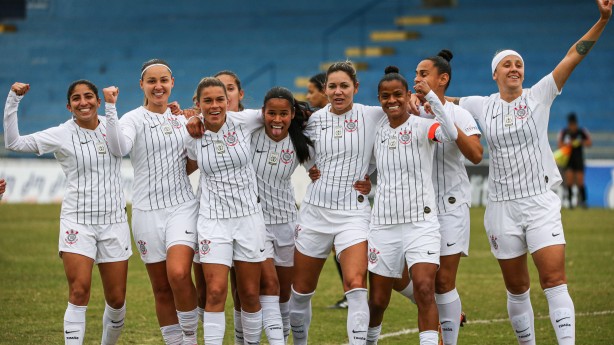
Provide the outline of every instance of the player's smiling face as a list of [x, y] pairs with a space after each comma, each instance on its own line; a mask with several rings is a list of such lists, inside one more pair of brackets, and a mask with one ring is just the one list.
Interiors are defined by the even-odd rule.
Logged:
[[511, 88], [512, 89], [522, 88], [522, 83], [524, 79], [524, 65], [522, 60], [517, 56], [513, 55], [509, 55], [502, 59], [497, 66], [493, 75], [493, 78], [496, 82], [499, 87]]
[[240, 91], [235, 79], [230, 75], [222, 74], [216, 77], [220, 81], [225, 85], [228, 99], [229, 103], [228, 110], [236, 112], [240, 111], [239, 106], [240, 101], [244, 98], [244, 91], [241, 89]]
[[101, 104], [101, 100], [97, 96], [95, 92], [86, 84], [77, 84], [75, 87], [69, 98], [69, 102], [67, 105], [67, 109], [73, 113], [79, 126], [92, 129], [96, 128], [98, 121], [97, 114], [97, 110]]
[[[174, 85], [174, 80], [168, 68], [164, 66], [154, 66], [148, 68], [145, 72], [140, 82], [141, 87], [148, 102], [148, 107], [150, 104], [158, 107], [162, 107], [161, 111], [164, 111], [171, 93], [171, 90]], [[149, 110], [160, 112], [159, 109], [151, 109]]]
[[348, 74], [342, 71], [331, 72], [327, 77], [326, 90], [326, 94], [331, 105], [332, 112], [338, 115], [344, 114], [352, 108], [353, 102], [353, 96], [358, 92], [358, 85], [354, 83]]
[[200, 93], [197, 105], [200, 109], [204, 119], [205, 128], [214, 132], [217, 132], [222, 127], [226, 120], [226, 113], [228, 106], [228, 99], [225, 92], [225, 89], [219, 86], [210, 86], [202, 89]]
[[409, 93], [407, 89], [400, 80], [391, 80], [389, 81], [385, 81], [381, 83], [378, 93], [378, 98], [383, 110], [387, 115], [391, 123], [398, 123], [399, 126], [409, 118], [408, 107]]
[[268, 136], [275, 141], [279, 141], [287, 137], [290, 124], [294, 116], [294, 109], [288, 100], [283, 98], [271, 98], [266, 103], [263, 112], [265, 127], [265, 131]]

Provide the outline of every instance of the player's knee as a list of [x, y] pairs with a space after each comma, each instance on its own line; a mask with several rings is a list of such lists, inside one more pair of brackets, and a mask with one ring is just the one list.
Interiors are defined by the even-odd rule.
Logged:
[[88, 287], [84, 286], [73, 286], [70, 288], [69, 295], [69, 300], [72, 304], [77, 305], [83, 306], [88, 304], [90, 297], [90, 290]]
[[449, 279], [449, 278], [442, 275], [438, 275], [436, 278], [435, 285], [435, 292], [439, 294], [442, 294], [450, 291], [454, 289], [455, 287], [455, 282], [453, 279]]
[[372, 317], [375, 317], [383, 314], [387, 308], [389, 303], [389, 299], [388, 299], [384, 296], [375, 295], [371, 295], [369, 298], [369, 307]]
[[564, 276], [562, 276], [556, 275], [558, 276], [550, 277], [540, 277], [540, 284], [543, 290], [544, 289], [555, 287], [564, 284], [568, 283], [567, 282]]
[[349, 291], [358, 288], [364, 288], [366, 287], [366, 283], [365, 276], [360, 274], [358, 274], [351, 277], [344, 277], [343, 281], [346, 291]]
[[414, 296], [418, 304], [429, 304], [434, 303], [434, 295], [435, 291], [434, 282], [429, 280], [429, 281], [418, 282], [414, 281]]
[[174, 301], [172, 290], [170, 286], [171, 285], [165, 284], [164, 285], [156, 286], [153, 287], [153, 293], [154, 297], [158, 304], [159, 303], [167, 303], [173, 301]]
[[192, 283], [191, 278], [192, 280], [191, 270], [188, 268], [176, 267], [178, 268], [172, 268], [174, 269], [168, 271], [168, 276], [169, 282], [173, 285], [186, 284], [190, 284]]
[[260, 294], [258, 288], [256, 287], [253, 288], [247, 287], [240, 292], [240, 295], [241, 305], [244, 310], [250, 310], [255, 308], [259, 303], [259, 298]]
[[266, 279], [261, 282], [260, 287], [260, 294], [263, 295], [279, 295], [280, 292], [279, 283], [277, 279]]

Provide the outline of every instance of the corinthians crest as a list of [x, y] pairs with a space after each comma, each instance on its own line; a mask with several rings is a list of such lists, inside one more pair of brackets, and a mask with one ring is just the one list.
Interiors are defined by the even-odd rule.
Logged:
[[294, 151], [288, 149], [286, 150], [282, 150], [281, 153], [281, 162], [285, 164], [287, 164], [292, 163], [294, 156]]
[[211, 241], [209, 240], [202, 240], [201, 242], [200, 240], [201, 250], [201, 254], [204, 255], [208, 254], [210, 251], [210, 245]]
[[168, 117], [167, 119], [170, 124], [174, 127], [177, 128], [181, 128], [181, 124], [177, 119], [176, 117]]
[[372, 264], [373, 264], [377, 263], [378, 259], [378, 255], [381, 253], [375, 248], [369, 248], [368, 257], [368, 261]]
[[237, 132], [231, 132], [224, 134], [224, 138], [227, 145], [230, 146], [234, 146], [238, 143], [238, 139], [236, 133]]
[[528, 112], [527, 105], [524, 105], [520, 104], [520, 105], [514, 108], [514, 111], [516, 119], [520, 119], [520, 120], [524, 119], [528, 116]]
[[142, 255], [146, 255], [147, 253], [146, 243], [145, 241], [139, 240], [137, 243], [140, 251]]
[[348, 132], [353, 132], [357, 130], [358, 126], [358, 120], [356, 119], [354, 120], [350, 119], [346, 119], [345, 122], [345, 130]]
[[411, 137], [412, 132], [410, 131], [405, 130], [400, 132], [399, 133], [399, 142], [402, 144], [406, 145], [410, 143], [411, 141], [412, 135]]
[[77, 234], [78, 236], [78, 231], [71, 229], [67, 231], [66, 230], [66, 235], [65, 240], [66, 244], [71, 245], [75, 244], [78, 240]]

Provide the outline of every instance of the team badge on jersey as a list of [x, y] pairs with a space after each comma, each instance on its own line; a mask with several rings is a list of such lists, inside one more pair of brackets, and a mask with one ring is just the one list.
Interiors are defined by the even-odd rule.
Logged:
[[169, 135], [173, 133], [173, 130], [171, 125], [167, 123], [164, 123], [161, 127], [162, 130], [164, 134]]
[[372, 264], [376, 264], [378, 260], [378, 255], [381, 253], [375, 248], [371, 248], [373, 247], [369, 248], [368, 259], [368, 261]]
[[334, 138], [338, 139], [343, 137], [343, 128], [340, 126], [335, 126], [333, 130], [334, 134]]
[[393, 135], [388, 138], [388, 148], [391, 150], [393, 150], [397, 148], [398, 146], [398, 137], [395, 135]]
[[505, 127], [509, 127], [513, 126], [514, 122], [514, 116], [510, 114], [508, 114], [504, 116], [504, 125]]
[[139, 247], [139, 251], [140, 251], [142, 255], [146, 255], [147, 253], [146, 242], [141, 240], [140, 239], [137, 243]]
[[177, 128], [181, 128], [181, 124], [177, 119], [177, 118], [172, 117], [168, 117], [167, 119], [173, 127]]
[[493, 235], [491, 235], [490, 238], [491, 246], [496, 250], [498, 250], [497, 237]]
[[211, 240], [203, 240], [201, 241], [200, 242], [201, 248], [200, 253], [203, 255], [205, 255], [209, 253], [211, 248], [210, 247]]
[[345, 130], [349, 132], [353, 132], [357, 130], [358, 126], [358, 120], [356, 119], [354, 120], [350, 119], [346, 119], [345, 122]]
[[107, 152], [107, 147], [106, 142], [99, 142], [94, 146], [96, 146], [96, 150], [98, 154], [106, 154]]
[[528, 115], [527, 105], [524, 105], [524, 107], [521, 103], [519, 106], [514, 108], [515, 115], [516, 119], [522, 120], [526, 118]]
[[78, 240], [77, 234], [78, 236], [78, 231], [71, 229], [67, 231], [66, 230], [66, 235], [65, 240], [66, 244], [71, 245], [75, 244]]
[[224, 133], [224, 138], [228, 146], [234, 146], [238, 143], [238, 139], [236, 133], [237, 132], [230, 132], [225, 134]]
[[285, 150], [282, 150], [281, 153], [281, 162], [284, 164], [289, 164], [293, 162], [294, 155], [294, 151], [292, 151], [289, 149]]
[[405, 130], [400, 132], [398, 137], [401, 144], [406, 145], [410, 143], [411, 142], [412, 136], [411, 137], [412, 132], [410, 131]]
[[226, 149], [226, 145], [223, 141], [219, 140], [214, 140], [213, 142], [215, 150], [217, 154], [221, 154], [225, 153]]
[[277, 164], [279, 161], [279, 153], [277, 152], [271, 151], [269, 154], [267, 163], [270, 165], [277, 165]]
[[294, 233], [295, 241], [298, 238], [299, 234], [302, 229], [300, 226], [300, 225], [297, 224], [295, 228]]

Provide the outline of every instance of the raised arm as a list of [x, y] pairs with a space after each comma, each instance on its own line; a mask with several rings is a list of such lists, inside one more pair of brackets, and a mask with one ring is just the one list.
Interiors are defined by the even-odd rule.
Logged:
[[116, 105], [119, 89], [113, 86], [103, 89], [103, 94], [105, 101], [105, 113], [107, 120], [107, 126], [106, 130], [108, 143], [110, 152], [114, 155], [120, 157], [127, 155], [132, 150], [132, 142], [128, 139], [126, 137], [119, 127], [120, 127], [117, 113]]
[[7, 98], [5, 105], [4, 116], [4, 133], [5, 147], [10, 150], [20, 152], [38, 152], [38, 147], [35, 140], [32, 136], [20, 136], [18, 125], [18, 120], [17, 115], [19, 102], [30, 89], [30, 85], [28, 84], [16, 82], [12, 86]]
[[599, 38], [606, 26], [612, 14], [612, 6], [613, 0], [596, 0], [600, 14], [600, 18], [583, 37], [571, 47], [566, 55], [556, 67], [553, 71], [553, 76], [558, 89], [561, 90], [574, 69], [584, 58], [588, 53]]

